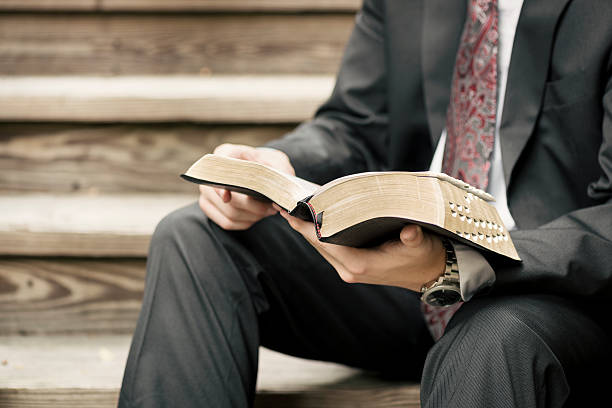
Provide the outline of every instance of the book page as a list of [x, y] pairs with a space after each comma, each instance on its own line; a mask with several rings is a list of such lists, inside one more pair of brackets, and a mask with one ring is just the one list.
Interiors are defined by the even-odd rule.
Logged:
[[254, 196], [260, 199], [267, 199], [275, 202], [283, 208], [289, 211], [293, 210], [299, 201], [311, 196], [320, 186], [291, 175], [289, 175], [269, 166], [260, 163], [211, 154], [207, 154], [194, 163], [182, 176], [189, 181], [201, 184], [209, 184]]
[[287, 175], [287, 177], [289, 177], [301, 187], [306, 194], [304, 197], [305, 198], [314, 194], [319, 190], [321, 186], [319, 185], [306, 180], [295, 176], [291, 176]]

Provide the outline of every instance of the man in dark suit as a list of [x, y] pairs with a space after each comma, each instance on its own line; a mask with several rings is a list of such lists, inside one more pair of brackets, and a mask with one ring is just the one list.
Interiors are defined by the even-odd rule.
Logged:
[[[242, 195], [203, 187], [199, 204], [172, 213], [159, 226], [152, 241], [143, 307], [126, 369], [119, 406], [245, 406], [253, 401], [259, 344], [301, 357], [328, 360], [421, 380], [423, 407], [581, 406], [598, 401], [611, 377], [607, 372], [610, 363], [612, 278], [612, 5], [609, 0], [526, 0], [519, 5], [511, 35], [500, 32], [500, 46], [512, 44], [509, 64], [503, 70], [505, 93], [500, 92], [495, 144], [498, 180], [491, 174], [491, 183], [502, 189], [509, 218], [517, 227], [510, 233], [523, 262], [508, 262], [489, 255], [457, 252], [463, 304], [435, 343], [422, 316], [419, 288], [436, 280], [448, 259], [441, 239], [414, 226], [405, 226], [396, 240], [373, 249], [357, 249], [321, 244], [311, 237], [312, 229], [286, 214], [271, 216], [279, 210]], [[441, 135], [446, 138], [455, 63], [467, 14], [465, 1], [429, 0], [394, 1], [366, 0], [348, 44], [333, 95], [312, 120], [262, 149], [230, 145], [219, 146], [217, 153], [262, 162], [318, 183], [356, 172], [379, 170], [425, 170], [432, 166]], [[471, 7], [497, 7], [495, 0], [470, 0]]]

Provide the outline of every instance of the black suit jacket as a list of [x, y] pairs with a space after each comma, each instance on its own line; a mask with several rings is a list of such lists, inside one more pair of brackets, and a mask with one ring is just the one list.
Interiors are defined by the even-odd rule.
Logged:
[[[523, 263], [513, 263], [488, 256], [497, 276], [493, 292], [542, 292], [611, 300], [612, 290], [612, 0], [525, 0], [518, 23], [510, 65], [500, 138], [509, 209], [519, 228], [511, 234]], [[377, 170], [423, 170], [428, 168], [433, 152], [444, 126], [454, 61], [466, 12], [466, 0], [366, 0], [346, 49], [333, 94], [313, 120], [300, 126], [293, 133], [269, 145], [287, 153], [300, 176], [322, 183], [349, 173]]]

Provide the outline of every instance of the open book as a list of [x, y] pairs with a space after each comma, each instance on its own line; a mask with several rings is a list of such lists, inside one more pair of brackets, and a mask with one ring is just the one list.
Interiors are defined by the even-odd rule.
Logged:
[[435, 232], [476, 248], [496, 253], [515, 260], [520, 260], [509, 234], [495, 208], [489, 202], [494, 198], [485, 192], [444, 174], [427, 172], [371, 172], [355, 174], [336, 179], [322, 186], [286, 174], [262, 164], [210, 154], [207, 154], [194, 163], [181, 177], [195, 183], [221, 187], [253, 196], [260, 199], [273, 201], [293, 215], [313, 222], [318, 238], [323, 242], [359, 247], [374, 245], [388, 239], [397, 239], [399, 230], [408, 223], [415, 223]]

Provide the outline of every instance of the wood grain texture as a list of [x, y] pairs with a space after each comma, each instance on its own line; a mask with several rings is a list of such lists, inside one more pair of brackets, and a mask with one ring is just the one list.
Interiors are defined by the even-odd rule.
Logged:
[[236, 74], [333, 74], [337, 70], [343, 49], [353, 25], [353, 15], [259, 15], [216, 14], [212, 15], [162, 15], [148, 14], [0, 14], [0, 75], [154, 75], [181, 74], [185, 75]]
[[[0, 337], [0, 358], [7, 363], [0, 367], [0, 405], [14, 408], [57, 406], [108, 407], [115, 406], [130, 340], [129, 336], [50, 336], [44, 337]], [[384, 381], [371, 374], [332, 363], [305, 360], [283, 355], [261, 347], [260, 352], [257, 391], [255, 406], [259, 408], [298, 407], [374, 407], [406, 407], [413, 408], [419, 406], [419, 388], [416, 384]], [[82, 405], [77, 404], [82, 399]]]
[[10, 121], [93, 122], [177, 122], [242, 123], [295, 123], [310, 118], [321, 103], [330, 95], [334, 82], [332, 77], [322, 76], [265, 76], [259, 77], [123, 77], [112, 78], [92, 77], [0, 77], [0, 120]]
[[420, 401], [419, 397], [420, 389], [415, 385], [396, 386], [366, 387], [356, 390], [333, 389], [325, 392], [300, 392], [272, 393], [262, 392], [257, 394], [255, 400], [255, 408], [274, 408], [278, 407], [305, 408], [333, 407], [344, 408], [354, 408], [358, 407], [369, 408], [420, 408]]
[[234, 143], [258, 146], [291, 130], [294, 126], [230, 126], [161, 124], [155, 125], [104, 125], [36, 124], [0, 124], [0, 194], [31, 193], [78, 193], [95, 194], [151, 192], [192, 194], [195, 190], [194, 185], [183, 181], [178, 176], [196, 160], [222, 143]]
[[3, 0], [0, 4], [0, 10], [15, 11], [122, 11], [161, 12], [165, 11], [180, 12], [192, 11], [209, 12], [228, 12], [232, 11], [249, 12], [265, 11], [270, 12], [315, 12], [338, 11], [356, 11], [361, 4], [360, 0], [175, 0], [171, 1], [163, 0], [132, 0], [128, 1], [122, 0]]
[[0, 258], [0, 336], [17, 335], [79, 333], [131, 333], [134, 329], [140, 306], [144, 285], [145, 263], [144, 259], [105, 259], [101, 260], [62, 258], [39, 259], [17, 258]]
[[73, 389], [47, 389], [43, 388], [21, 389], [14, 389], [0, 388], [0, 406], [4, 408], [53, 408], [57, 407], [68, 408], [116, 408], [120, 390], [118, 388], [110, 390], [106, 389], [81, 388]]
[[164, 195], [160, 194], [140, 195], [90, 195], [40, 195], [4, 196], [0, 202], [0, 255], [32, 256], [141, 257], [146, 255], [151, 235], [156, 225], [163, 216], [176, 209], [196, 201], [197, 197], [194, 191], [194, 195]]
[[[257, 392], [254, 403], [254, 408], [382, 408], [420, 408], [418, 385], [393, 386], [389, 386], [372, 389], [366, 386], [361, 390], [339, 390], [332, 388], [324, 388], [317, 390], [278, 392]], [[108, 390], [87, 388], [75, 389], [44, 389], [0, 389], [0, 406], [7, 408], [35, 408], [56, 407], [60, 404], [67, 408], [113, 408], [117, 405], [119, 389]]]

